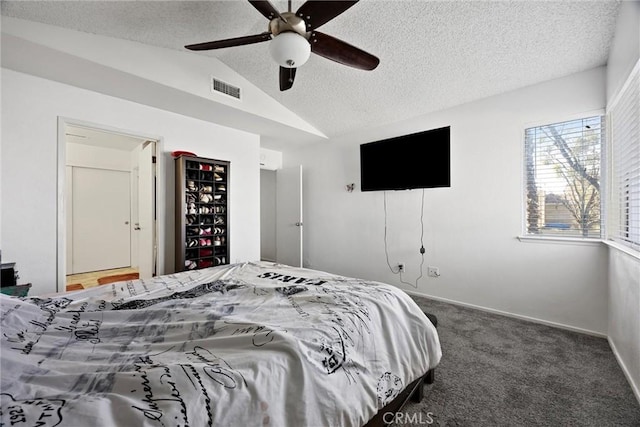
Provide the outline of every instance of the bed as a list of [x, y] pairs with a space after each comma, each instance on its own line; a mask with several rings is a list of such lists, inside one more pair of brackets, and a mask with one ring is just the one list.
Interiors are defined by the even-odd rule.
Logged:
[[222, 266], [106, 285], [47, 297], [1, 297], [1, 340], [0, 425], [9, 426], [293, 426], [363, 426], [394, 404], [402, 401], [440, 361], [441, 351], [436, 328], [407, 294], [391, 285], [265, 262], [256, 262]]

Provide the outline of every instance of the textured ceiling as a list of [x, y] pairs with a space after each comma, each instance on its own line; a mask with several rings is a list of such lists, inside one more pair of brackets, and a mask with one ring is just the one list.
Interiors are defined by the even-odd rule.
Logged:
[[[298, 71], [293, 89], [280, 93], [278, 86], [278, 68], [268, 56], [268, 42], [193, 54], [214, 56], [278, 101], [330, 137], [401, 120], [606, 64], [620, 1], [387, 1], [363, 0], [319, 29], [323, 32], [343, 40], [379, 57], [380, 65], [373, 71], [357, 70], [314, 55]], [[246, 1], [72, 1], [3, 1], [2, 8], [3, 15], [179, 50], [188, 44], [260, 33], [267, 30], [268, 21]], [[272, 1], [277, 10], [286, 11], [287, 1]], [[303, 2], [293, 1], [293, 11]]]

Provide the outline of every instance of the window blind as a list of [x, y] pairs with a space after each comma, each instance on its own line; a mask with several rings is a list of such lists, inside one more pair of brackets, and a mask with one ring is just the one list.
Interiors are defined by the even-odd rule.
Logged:
[[607, 210], [608, 238], [636, 250], [640, 250], [640, 78], [640, 62], [638, 62], [609, 109], [610, 144], [611, 158], [609, 174], [610, 178], [610, 196]]
[[525, 148], [524, 152], [525, 172], [525, 229], [527, 235], [560, 236], [575, 238], [601, 238], [602, 225], [600, 180], [602, 159], [602, 143], [604, 139], [604, 116], [595, 116], [529, 128], [525, 130]]

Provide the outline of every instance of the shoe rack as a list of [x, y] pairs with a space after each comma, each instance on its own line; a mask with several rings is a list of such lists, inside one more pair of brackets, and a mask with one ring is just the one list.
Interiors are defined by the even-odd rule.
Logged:
[[176, 246], [175, 271], [193, 270], [212, 267], [229, 263], [229, 211], [228, 196], [229, 192], [228, 183], [230, 162], [224, 161], [183, 155], [175, 159], [176, 182]]

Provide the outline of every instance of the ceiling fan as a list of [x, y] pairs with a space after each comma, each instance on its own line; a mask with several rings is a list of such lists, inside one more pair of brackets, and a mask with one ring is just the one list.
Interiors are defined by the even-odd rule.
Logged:
[[270, 41], [270, 52], [275, 61], [280, 65], [279, 80], [281, 92], [290, 89], [293, 84], [297, 68], [304, 64], [309, 57], [311, 52], [344, 65], [364, 70], [374, 70], [380, 62], [378, 58], [343, 41], [316, 30], [317, 28], [333, 19], [355, 4], [359, 0], [349, 1], [339, 1], [335, 0], [323, 1], [308, 0], [295, 13], [291, 12], [291, 0], [288, 1], [288, 11], [281, 13], [267, 0], [248, 0], [263, 16], [270, 20], [267, 31], [259, 34], [188, 45], [184, 48], [195, 51], [210, 50]]

